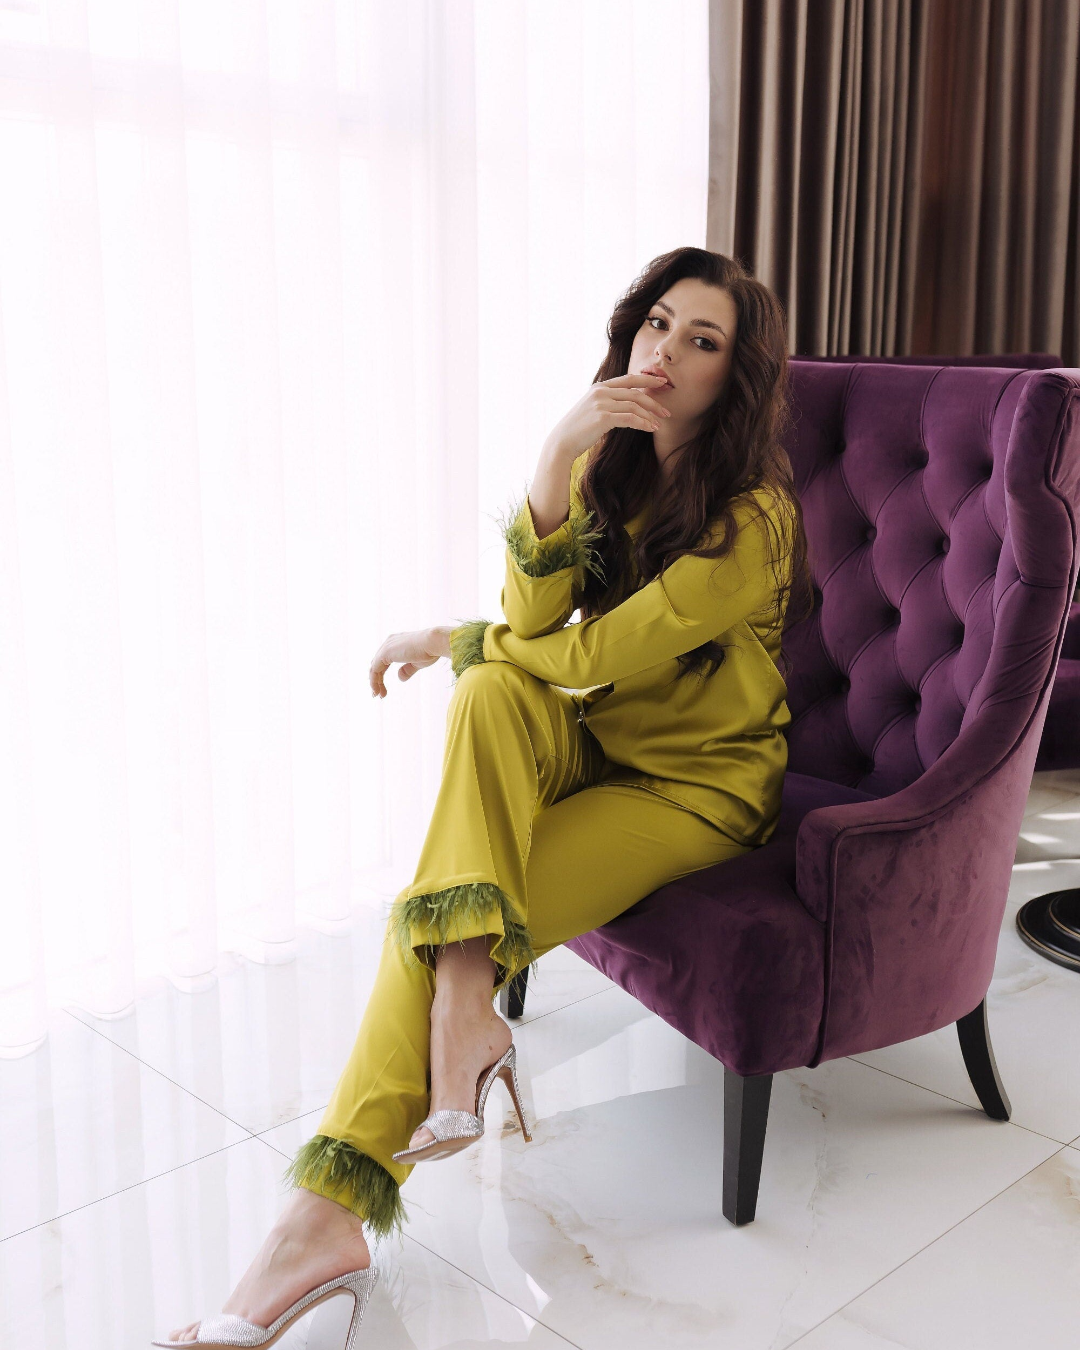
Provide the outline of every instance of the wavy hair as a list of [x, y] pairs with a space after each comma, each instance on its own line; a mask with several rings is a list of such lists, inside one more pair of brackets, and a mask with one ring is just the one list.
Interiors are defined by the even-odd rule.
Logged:
[[[780, 531], [767, 513], [758, 511], [774, 532], [771, 556], [777, 580], [773, 630], [805, 616], [814, 606], [802, 513], [784, 440], [790, 427], [786, 318], [780, 299], [734, 258], [688, 245], [654, 258], [618, 300], [607, 326], [609, 351], [594, 377], [594, 383], [627, 373], [634, 339], [655, 302], [681, 278], [695, 278], [730, 293], [738, 309], [736, 337], [728, 377], [714, 405], [704, 414], [696, 434], [681, 446], [667, 485], [663, 484], [650, 433], [637, 428], [611, 428], [588, 459], [578, 487], [596, 535], [600, 569], [587, 569], [581, 600], [582, 618], [609, 611], [685, 553], [721, 559], [733, 548], [738, 527], [733, 504], [758, 488], [769, 489], [789, 506], [790, 529]], [[678, 678], [693, 673], [711, 677], [724, 661], [725, 647], [714, 639], [680, 656]], [[654, 497], [655, 510], [632, 544], [623, 527]], [[790, 669], [786, 656], [781, 656], [783, 674]], [[719, 527], [719, 541], [707, 546]]]

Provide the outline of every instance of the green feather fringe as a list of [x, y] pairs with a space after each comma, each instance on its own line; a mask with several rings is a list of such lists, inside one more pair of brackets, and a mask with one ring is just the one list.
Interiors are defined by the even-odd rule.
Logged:
[[492, 621], [482, 618], [467, 621], [452, 629], [449, 635], [449, 640], [451, 655], [451, 667], [455, 680], [469, 667], [485, 661], [483, 649], [485, 631]]
[[577, 510], [572, 503], [568, 523], [568, 534], [551, 543], [536, 540], [531, 518], [527, 515], [527, 493], [512, 505], [508, 514], [500, 517], [499, 522], [506, 545], [514, 562], [521, 571], [533, 578], [543, 577], [568, 567], [586, 567], [603, 580], [603, 564], [593, 544], [603, 536], [603, 532], [591, 529], [593, 514], [585, 509]]
[[504, 931], [498, 956], [493, 958], [505, 972], [499, 983], [511, 978], [536, 959], [530, 932], [518, 919], [509, 897], [497, 884], [485, 881], [458, 884], [432, 893], [418, 895], [396, 903], [391, 910], [390, 925], [393, 935], [408, 958], [419, 964], [411, 945], [411, 928], [413, 924], [434, 927], [436, 936], [431, 945], [442, 946], [451, 940], [460, 940], [460, 922], [464, 920], [472, 925], [488, 916], [494, 908], [500, 912]]
[[313, 1189], [346, 1206], [367, 1223], [372, 1232], [380, 1236], [387, 1236], [395, 1230], [401, 1231], [407, 1217], [397, 1182], [386, 1169], [347, 1141], [317, 1133], [302, 1146], [282, 1176], [283, 1181]]

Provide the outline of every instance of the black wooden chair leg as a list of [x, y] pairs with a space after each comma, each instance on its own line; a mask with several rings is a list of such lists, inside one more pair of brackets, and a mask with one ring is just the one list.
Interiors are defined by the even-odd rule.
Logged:
[[723, 1214], [734, 1225], [750, 1223], [755, 1217], [773, 1074], [741, 1076], [724, 1066], [724, 1121]]
[[986, 1114], [996, 1120], [1010, 1120], [1011, 1106], [998, 1071], [989, 1035], [985, 998], [974, 1010], [956, 1022], [963, 1057], [973, 1087]]
[[528, 971], [527, 965], [499, 991], [498, 998], [499, 1012], [508, 1019], [517, 1019], [523, 1017]]

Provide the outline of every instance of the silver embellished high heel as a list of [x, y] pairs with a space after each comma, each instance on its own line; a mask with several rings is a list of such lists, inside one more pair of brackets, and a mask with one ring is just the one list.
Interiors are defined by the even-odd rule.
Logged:
[[235, 1314], [221, 1314], [200, 1320], [195, 1341], [154, 1340], [150, 1344], [157, 1347], [173, 1347], [181, 1345], [197, 1345], [207, 1347], [266, 1347], [277, 1341], [295, 1320], [316, 1305], [340, 1293], [351, 1293], [354, 1297], [354, 1310], [343, 1350], [354, 1350], [358, 1329], [372, 1291], [378, 1279], [378, 1270], [374, 1262], [368, 1268], [347, 1273], [328, 1281], [305, 1294], [286, 1310], [268, 1327], [263, 1328]]
[[478, 1078], [475, 1108], [475, 1114], [458, 1110], [440, 1110], [429, 1115], [417, 1128], [427, 1127], [435, 1137], [432, 1142], [392, 1154], [394, 1161], [408, 1163], [447, 1157], [471, 1145], [484, 1133], [483, 1113], [489, 1089], [497, 1077], [503, 1080], [511, 1097], [522, 1133], [526, 1142], [531, 1139], [521, 1101], [516, 1071], [516, 1048], [512, 1043], [508, 1050]]

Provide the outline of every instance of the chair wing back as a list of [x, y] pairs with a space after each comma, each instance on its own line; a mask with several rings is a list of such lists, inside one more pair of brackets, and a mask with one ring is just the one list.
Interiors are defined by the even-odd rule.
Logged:
[[1076, 582], [1075, 504], [1080, 500], [1080, 370], [1037, 371], [996, 368], [793, 361], [790, 365], [794, 428], [788, 447], [804, 514], [817, 608], [784, 633], [790, 711], [789, 768], [885, 797], [916, 781], [988, 705], [1006, 704], [1005, 719], [1019, 735], [1055, 665], [1066, 604]]

